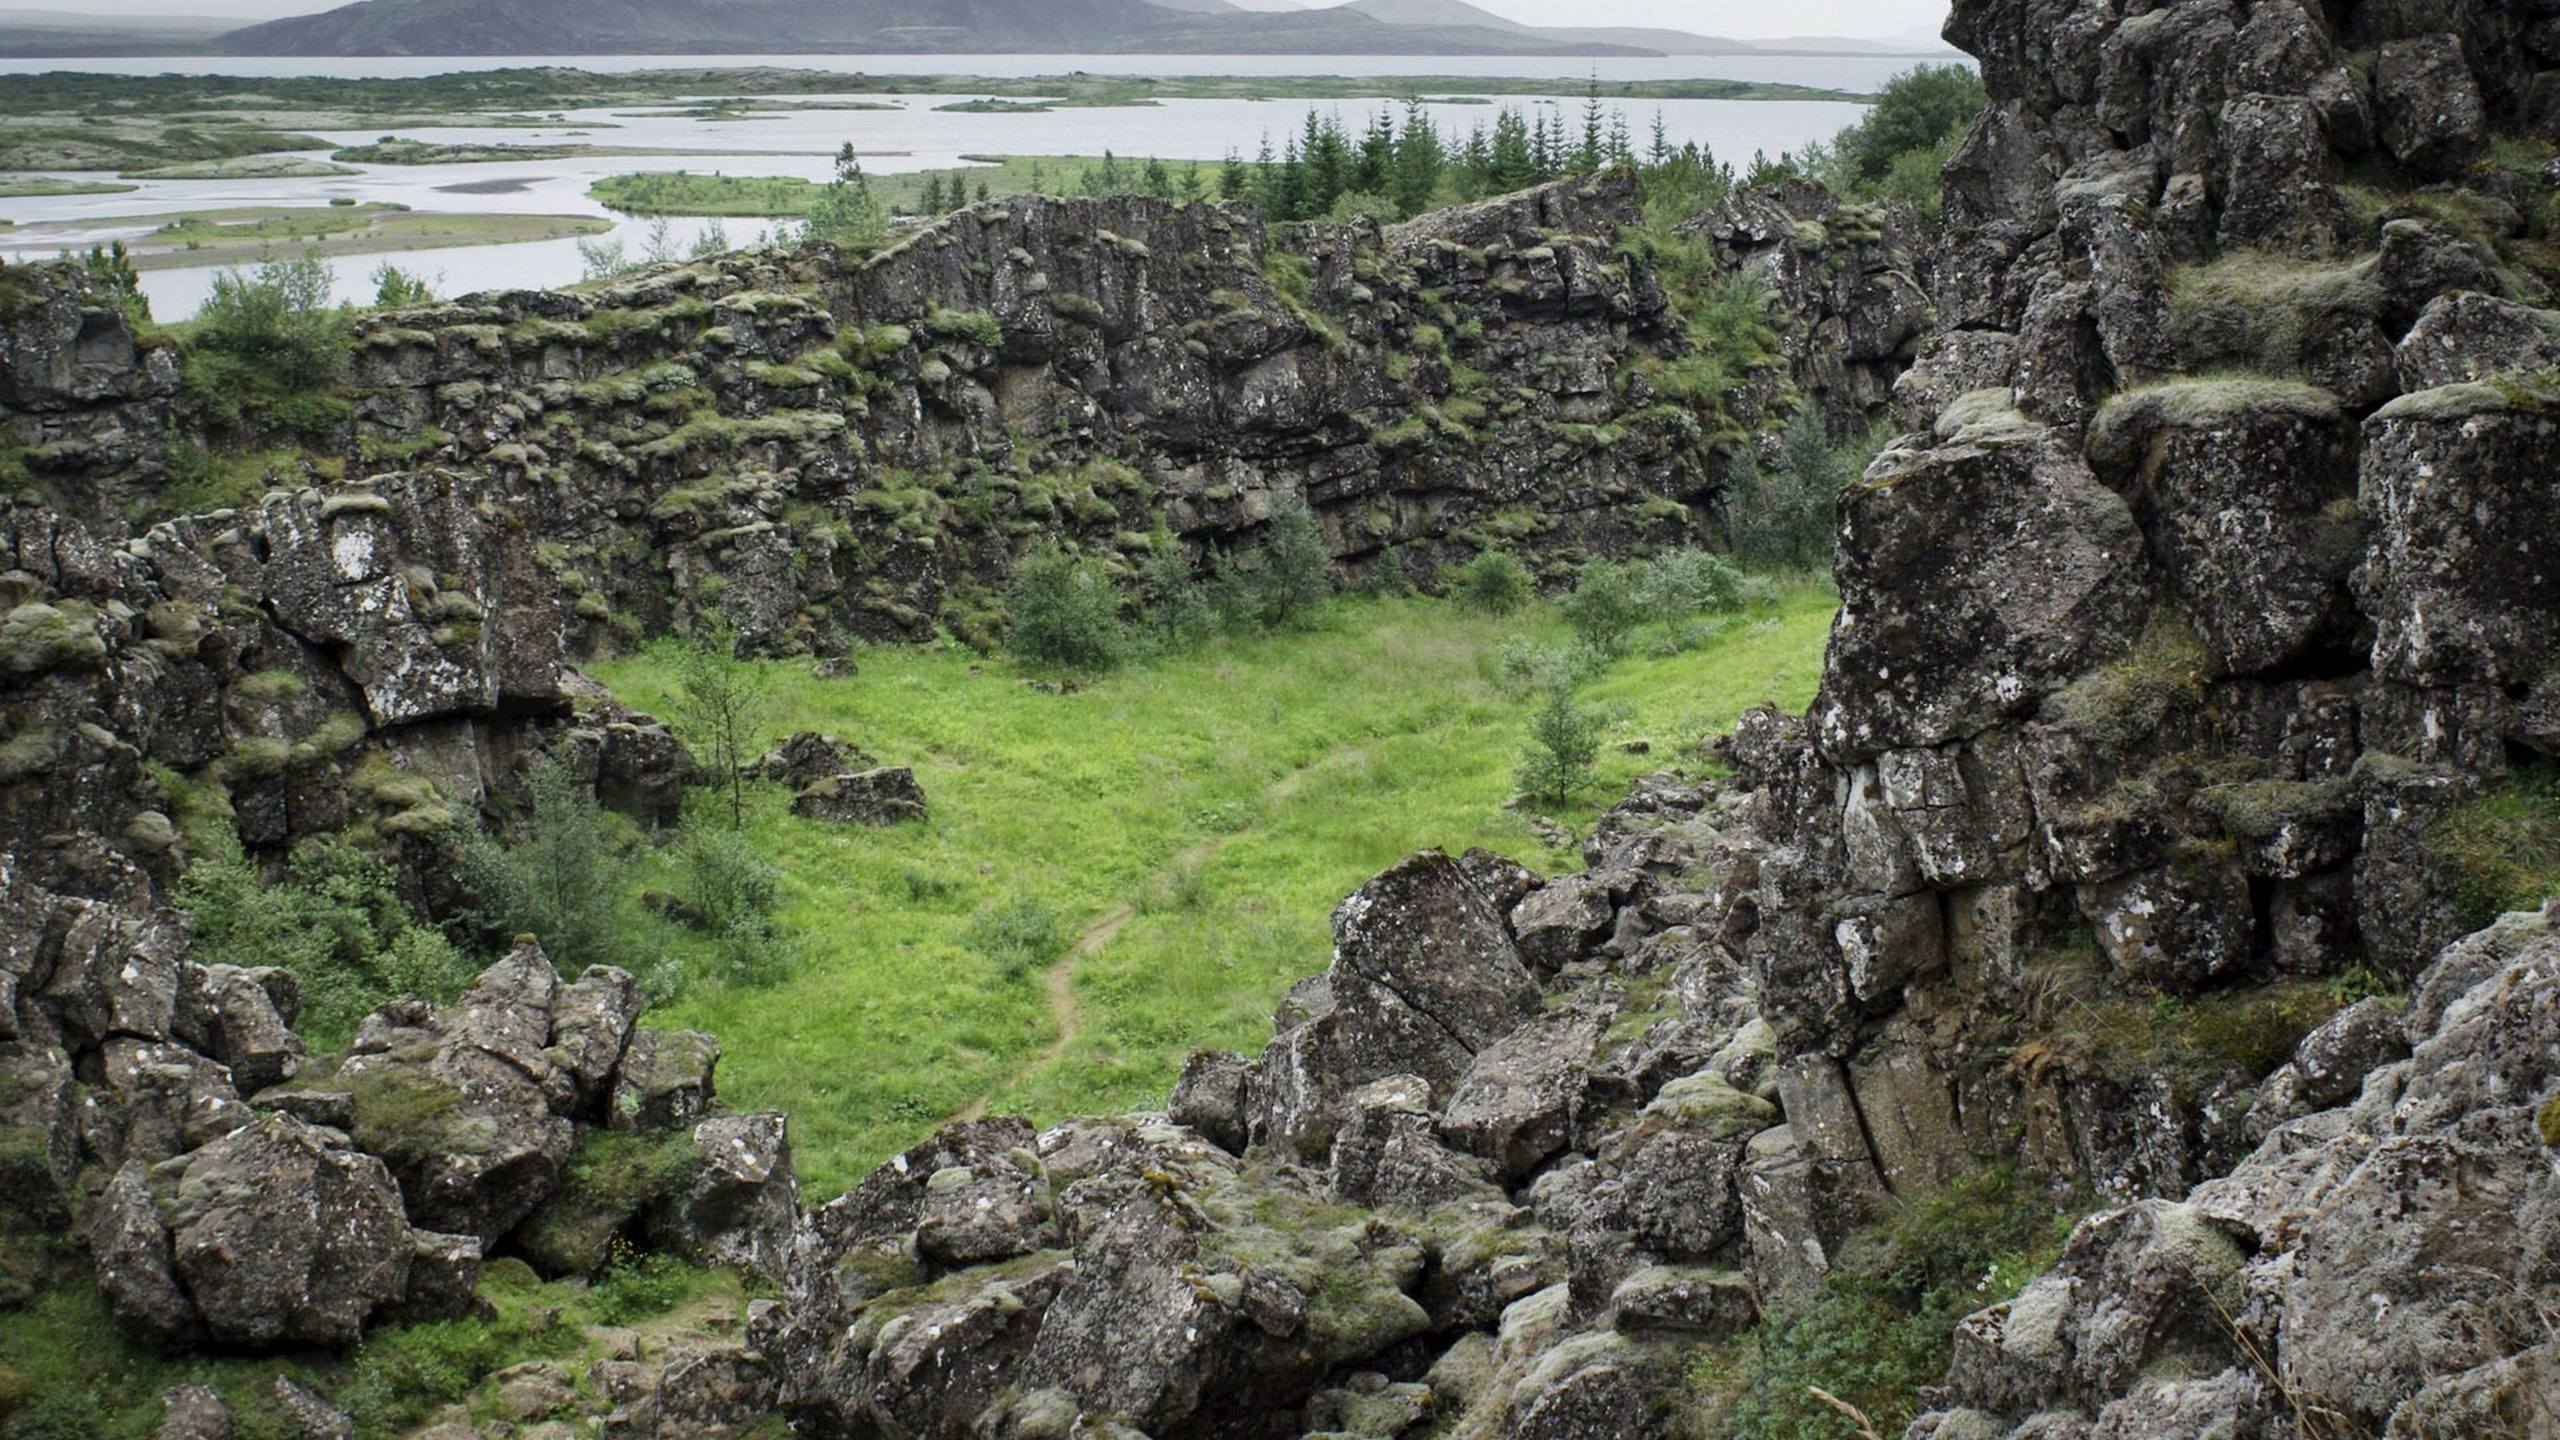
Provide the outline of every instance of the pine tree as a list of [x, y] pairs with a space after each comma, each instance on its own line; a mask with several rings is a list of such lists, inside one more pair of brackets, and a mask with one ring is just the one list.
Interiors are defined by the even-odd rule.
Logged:
[[1573, 157], [1573, 171], [1588, 174], [1599, 170], [1605, 162], [1607, 139], [1606, 129], [1607, 117], [1602, 105], [1595, 74], [1590, 84], [1583, 110], [1581, 139]]
[[1526, 188], [1539, 180], [1536, 146], [1526, 119], [1515, 109], [1506, 109], [1497, 118], [1485, 167], [1489, 190], [1494, 193], [1509, 193]]
[[1369, 194], [1387, 194], [1397, 152], [1394, 120], [1391, 111], [1383, 110], [1371, 117], [1354, 161], [1350, 189]]
[[1400, 214], [1411, 217], [1431, 207], [1447, 160], [1435, 127], [1418, 102], [1409, 102], [1393, 159], [1391, 193]]
[[938, 173], [929, 174], [922, 191], [919, 203], [921, 214], [930, 217], [944, 213], [945, 199], [943, 177]]

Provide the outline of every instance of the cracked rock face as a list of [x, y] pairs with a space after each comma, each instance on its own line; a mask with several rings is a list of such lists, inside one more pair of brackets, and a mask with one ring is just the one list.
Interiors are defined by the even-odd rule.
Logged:
[[[2110, 1435], [2165, 1436], [2215, 1409], [2235, 1437], [2286, 1434], [2273, 1393], [2371, 1433], [2536, 1434], [2560, 1418], [2548, 1379], [2552, 1345], [2539, 1316], [2560, 1298], [2560, 1280], [2546, 1262], [2560, 1224], [2560, 1185], [2537, 1114], [2560, 1088], [2560, 933], [2550, 915], [2519, 914], [2451, 948], [2422, 977], [2399, 1022], [2409, 1058], [2376, 1067], [2350, 1103], [2284, 1122], [2237, 1168], [2175, 1202], [2151, 1201], [2083, 1221], [2059, 1266], [2016, 1299], [1965, 1320], [1941, 1413], [1924, 1417], [1914, 1434], [2029, 1435], [2066, 1417]], [[2315, 1034], [2295, 1064], [2318, 1069], [2340, 1042]]]
[[375, 1311], [400, 1299], [408, 1287], [413, 1241], [398, 1189], [380, 1159], [354, 1150], [332, 1134], [281, 1115], [253, 1121], [160, 1168], [131, 1163], [112, 1181], [91, 1232], [102, 1286], [118, 1319], [127, 1329], [170, 1344], [199, 1340], [252, 1348], [352, 1346]]

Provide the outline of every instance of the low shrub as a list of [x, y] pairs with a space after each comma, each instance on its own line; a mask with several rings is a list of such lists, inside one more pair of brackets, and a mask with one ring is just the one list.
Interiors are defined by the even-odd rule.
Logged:
[[1467, 608], [1495, 616], [1514, 614], [1528, 603], [1534, 588], [1527, 569], [1508, 551], [1488, 549], [1449, 570], [1445, 582], [1452, 597]]
[[1647, 605], [1637, 572], [1629, 566], [1599, 556], [1585, 561], [1577, 573], [1574, 590], [1559, 603], [1565, 620], [1582, 642], [1608, 656], [1620, 653], [1629, 635], [1647, 619]]
[[296, 1029], [322, 1049], [343, 1043], [366, 1013], [403, 993], [442, 1004], [462, 992], [475, 973], [472, 959], [441, 932], [420, 922], [400, 896], [391, 867], [340, 839], [304, 841], [272, 878], [246, 857], [226, 828], [209, 836], [214, 848], [194, 861], [181, 878], [175, 900], [193, 921], [189, 957], [201, 964], [283, 968], [296, 975], [303, 1002]]
[[1010, 622], [1006, 643], [1012, 651], [1027, 663], [1064, 670], [1102, 670], [1117, 664], [1127, 651], [1127, 639], [1120, 616], [1118, 595], [1100, 567], [1049, 544], [1020, 561], [1006, 592], [1005, 606]]
[[1065, 949], [1067, 941], [1056, 911], [1034, 897], [1016, 896], [976, 913], [966, 933], [965, 944], [995, 964], [1006, 980], [1017, 981], [1054, 960]]
[[1495, 648], [1493, 682], [1507, 694], [1518, 697], [1562, 687], [1575, 690], [1607, 670], [1611, 657], [1579, 641], [1553, 645], [1517, 635], [1504, 638]]
[[1730, 559], [1695, 547], [1683, 547], [1654, 556], [1640, 567], [1635, 578], [1638, 601], [1650, 618], [1670, 625], [1704, 614], [1728, 612], [1740, 608], [1743, 602], [1745, 576]]

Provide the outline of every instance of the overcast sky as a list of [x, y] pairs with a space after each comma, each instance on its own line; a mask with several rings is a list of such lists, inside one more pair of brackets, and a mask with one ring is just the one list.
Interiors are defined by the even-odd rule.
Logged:
[[[1554, 25], [1651, 25], [1736, 37], [1821, 34], [1862, 37], [1897, 38], [1920, 33], [1935, 34], [1948, 9], [1947, 0], [1789, 0], [1779, 5], [1763, 0], [1470, 0], [1484, 7], [1526, 23]], [[191, 5], [168, 0], [130, 0], [134, 12], [190, 13], [262, 19], [334, 9], [345, 0], [203, 0]], [[61, 0], [0, 0], [0, 8], [72, 8]]]

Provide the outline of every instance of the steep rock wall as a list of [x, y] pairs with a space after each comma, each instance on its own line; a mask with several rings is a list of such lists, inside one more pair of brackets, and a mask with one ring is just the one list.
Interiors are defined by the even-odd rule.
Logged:
[[[1709, 357], [1730, 373], [1710, 394], [1679, 384], [1696, 356], [1652, 263], [1622, 232], [1640, 218], [1632, 178], [1555, 185], [1381, 229], [1302, 225], [1270, 236], [1249, 209], [1140, 200], [1023, 200], [973, 207], [851, 262], [829, 252], [756, 251], [675, 267], [579, 293], [493, 293], [364, 319], [344, 388], [355, 419], [322, 466], [355, 484], [425, 466], [466, 471], [484, 495], [544, 535], [543, 563], [590, 644], [611, 643], [609, 627], [656, 629], [716, 597], [755, 645], [780, 651], [840, 647], [848, 638], [916, 638], [940, 622], [981, 636], [1013, 557], [1050, 536], [1136, 558], [1160, 528], [1197, 553], [1249, 541], [1284, 498], [1302, 499], [1349, 574], [1393, 549], [1413, 570], [1497, 543], [1557, 572], [1585, 554], [1712, 536], [1728, 457], [1745, 448], [1780, 403], [1793, 403], [1774, 351]], [[0, 399], [20, 488], [55, 511], [108, 530], [153, 507], [177, 386], [174, 351], [137, 349], [112, 309], [77, 274], [25, 272], [35, 290], [13, 309], [11, 390]], [[1861, 287], [1908, 273], [1906, 229], [1887, 234], [1879, 215], [1832, 246], [1780, 232], [1741, 235], [1727, 226], [1724, 262], [1781, 275], [1779, 324], [1803, 314], [1801, 353], [1844, 353], [1810, 389], [1836, 417], [1881, 409], [1882, 382], [1917, 327], [1916, 287], [1900, 282], [1858, 329], [1833, 312]], [[1749, 211], [1763, 233], [1788, 212], [1776, 197]], [[1797, 208], [1828, 214], [1827, 199], [1790, 197]]]
[[[1938, 323], [1898, 393], [1911, 427], [1842, 498], [1839, 615], [1813, 712], [1750, 719], [1728, 747], [1757, 813], [1720, 903], [1777, 1043], [1786, 1127], [1756, 1152], [1748, 1184], [1790, 1200], [1769, 1214], [1774, 1279], [1888, 1205], [1988, 1161], [2018, 1162], [2125, 1210], [2090, 1220], [2056, 1278], [1967, 1325], [1948, 1410], [1915, 1435], [2231, 1434], [2421, 1432], [2523, 1422], [2546, 1336], [2475, 1313], [2470, 1281], [2406, 1258], [2418, 1230], [2535, 1222], [2550, 1167], [2528, 1105], [2440, 1132], [2450, 1108], [2393, 1113], [2390, 1064], [2413, 1043], [2442, 1068], [2479, 1036], [2437, 1030], [2448, 1000], [2483, 974], [2450, 948], [2496, 906], [2444, 837], [2475, 799], [2560, 756], [2552, 723], [2554, 493], [2539, 455], [2559, 436], [2559, 168], [2549, 143], [2560, 56], [2550, 5], [1968, 3], [1948, 33], [1981, 57], [1993, 100], [1947, 168], [1949, 235], [1930, 276]], [[2335, 1315], [2372, 1289], [2402, 1313], [2364, 1374]], [[2439, 1151], [2496, 1198], [2475, 1211], [2426, 1190], [2406, 1158]], [[2376, 979], [2421, 977], [2405, 1028], [2376, 1000], [2290, 1039]], [[2321, 1215], [2386, 1196], [2412, 1226], [2353, 1240]], [[2500, 997], [2532, 995], [2547, 962], [2504, 947]], [[2549, 1276], [2495, 1265], [2483, 1284], [2529, 1309]]]

